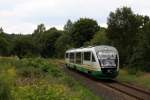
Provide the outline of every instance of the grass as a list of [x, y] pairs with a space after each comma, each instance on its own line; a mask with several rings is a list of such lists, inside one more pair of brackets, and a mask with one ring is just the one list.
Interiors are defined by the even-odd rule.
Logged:
[[131, 71], [126, 69], [120, 69], [119, 76], [116, 78], [119, 79], [121, 81], [126, 82], [131, 84], [135, 84], [146, 88], [150, 89], [150, 73], [147, 73], [139, 71], [135, 73], [131, 73]]
[[0, 57], [0, 100], [98, 100], [102, 99], [96, 96], [89, 90], [78, 82], [73, 79], [69, 76], [68, 76], [62, 71], [61, 67], [58, 67], [58, 60], [47, 59], [37, 58], [31, 58], [18, 60], [20, 59], [13, 57]]

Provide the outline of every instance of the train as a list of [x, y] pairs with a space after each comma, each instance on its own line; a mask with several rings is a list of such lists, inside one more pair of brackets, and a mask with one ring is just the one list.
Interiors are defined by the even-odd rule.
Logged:
[[67, 68], [69, 68], [80, 71], [81, 72], [89, 74], [89, 75], [98, 79], [112, 79], [116, 78], [119, 73], [119, 54], [116, 48], [112, 46], [104, 45], [100, 45], [96, 46], [92, 46], [77, 48], [70, 49], [65, 52], [65, 64]]

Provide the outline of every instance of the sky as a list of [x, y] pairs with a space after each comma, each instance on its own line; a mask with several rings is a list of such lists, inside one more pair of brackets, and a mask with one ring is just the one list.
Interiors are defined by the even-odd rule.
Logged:
[[0, 0], [0, 25], [4, 30], [4, 32], [11, 33], [31, 34], [37, 26], [37, 25], [42, 23], [45, 24], [47, 30], [48, 29], [52, 27], [56, 27], [58, 29], [62, 30], [68, 19], [70, 19], [74, 22], [80, 18], [92, 18], [96, 20], [100, 26], [105, 27], [107, 27], [107, 19], [111, 11], [115, 11], [117, 9], [115, 8], [120, 8], [124, 6], [131, 7], [132, 10], [136, 13], [150, 16], [150, 4], [149, 0]]

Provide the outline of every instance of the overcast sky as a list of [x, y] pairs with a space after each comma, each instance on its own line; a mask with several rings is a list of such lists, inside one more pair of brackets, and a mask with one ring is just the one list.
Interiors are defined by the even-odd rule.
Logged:
[[92, 18], [96, 20], [100, 26], [102, 26], [106, 27], [107, 18], [110, 12], [111, 11], [115, 11], [116, 8], [124, 6], [131, 7], [134, 12], [139, 14], [148, 15], [150, 16], [150, 4], [149, 0], [0, 0], [0, 27], [3, 27], [4, 31], [8, 33], [19, 33], [28, 34], [33, 32], [37, 25], [41, 23], [45, 24], [45, 25], [47, 29], [54, 26], [58, 29], [63, 29], [63, 27], [67, 20], [70, 19], [73, 21], [75, 21], [80, 18], [83, 17], [87, 17]]

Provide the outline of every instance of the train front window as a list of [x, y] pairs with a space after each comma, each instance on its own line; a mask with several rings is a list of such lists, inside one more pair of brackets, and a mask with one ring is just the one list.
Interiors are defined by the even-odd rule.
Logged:
[[115, 59], [100, 59], [101, 65], [102, 66], [116, 66]]
[[116, 54], [114, 52], [110, 52], [109, 50], [109, 52], [105, 51], [106, 52], [98, 52], [97, 56], [98, 54], [98, 58], [102, 67], [113, 67], [117, 66], [116, 59]]

